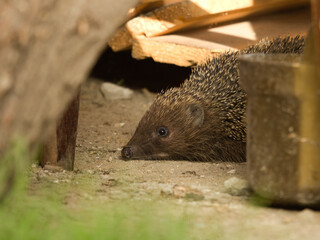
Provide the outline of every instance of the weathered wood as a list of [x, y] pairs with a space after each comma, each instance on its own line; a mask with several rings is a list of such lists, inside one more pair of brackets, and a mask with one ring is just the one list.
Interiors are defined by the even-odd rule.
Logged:
[[0, 158], [13, 137], [20, 137], [30, 144], [45, 140], [54, 129], [57, 121], [60, 117], [67, 103], [71, 100], [82, 81], [84, 81], [99, 54], [105, 47], [105, 43], [111, 34], [124, 18], [129, 8], [134, 6], [135, 0], [104, 1], [98, 0], [85, 1], [73, 0], [55, 0], [45, 1], [31, 0], [27, 2], [15, 0], [11, 1], [0, 0], [0, 131]]
[[[136, 7], [130, 9], [128, 13], [126, 22], [139, 15], [139, 14], [143, 14], [161, 7], [178, 2], [182, 1], [180, 0], [140, 0]], [[132, 37], [125, 24], [123, 26], [119, 28], [108, 42], [108, 44], [111, 48], [115, 52], [129, 49], [132, 45]]]
[[108, 44], [112, 49], [112, 50], [116, 52], [119, 51], [130, 49], [130, 48], [132, 45], [132, 38], [126, 27], [121, 27], [120, 29], [116, 31], [116, 32], [108, 42]]
[[43, 168], [47, 164], [52, 165], [59, 166], [67, 170], [73, 170], [75, 153], [76, 141], [78, 121], [79, 108], [79, 104], [80, 90], [76, 96], [69, 105], [62, 118], [57, 125], [57, 127], [50, 138], [48, 139], [44, 145], [43, 155], [40, 164]]
[[68, 109], [61, 120], [58, 126], [57, 131], [57, 137], [58, 157], [57, 161], [59, 166], [60, 166], [67, 170], [73, 170], [74, 166], [74, 162], [76, 142], [77, 130], [78, 123], [79, 105], [80, 91], [79, 91], [73, 101], [69, 105]]
[[[178, 40], [180, 36], [174, 35], [167, 35], [169, 36], [158, 37], [158, 39], [152, 38], [140, 37], [134, 40], [132, 48], [132, 57], [139, 59], [143, 59], [151, 57], [154, 61], [163, 63], [174, 64], [179, 66], [183, 66], [188, 67], [204, 61], [218, 52], [218, 51], [208, 49], [204, 48], [194, 47], [194, 46], [176, 43], [174, 41]], [[168, 40], [171, 38], [173, 41]], [[162, 38], [165, 41], [161, 41]]]
[[249, 0], [239, 1], [234, 0], [220, 1], [210, 1], [195, 0], [191, 1], [184, 1], [159, 8], [147, 14], [140, 16], [128, 21], [126, 25], [119, 29], [117, 33], [113, 37], [109, 44], [114, 51], [129, 49], [133, 42], [132, 39], [143, 37], [151, 37], [158, 36], [192, 28], [208, 26], [209, 25], [216, 25], [234, 20], [239, 20], [249, 16], [259, 15], [276, 11], [308, 4], [309, 0], [281, 0], [265, 1], [261, 0], [253, 1]]
[[196, 63], [200, 63], [213, 56], [225, 51], [232, 49], [236, 50], [246, 48], [249, 44], [253, 44], [266, 37], [271, 38], [280, 36], [295, 35], [299, 34], [306, 35], [310, 27], [311, 21], [309, 8], [304, 8], [265, 16], [253, 18], [248, 21], [243, 21], [218, 27], [206, 28], [175, 34], [149, 38], [142, 36], [133, 39], [132, 56], [138, 59], [144, 59], [150, 57], [159, 62], [175, 64], [181, 66], [190, 66]]
[[184, 20], [189, 19], [192, 17], [197, 17], [216, 13], [234, 9], [252, 6], [253, 2], [250, 0], [245, 0], [239, 1], [235, 0], [215, 1], [191, 0], [193, 1], [180, 1], [168, 0], [163, 2], [163, 7], [156, 9], [152, 12], [133, 19], [117, 31], [108, 44], [115, 51], [119, 51], [129, 49], [132, 45], [132, 39], [145, 34], [146, 33], [150, 33], [164, 31], [178, 23], [180, 23]]
[[42, 155], [40, 161], [40, 166], [43, 167], [47, 164], [52, 165], [58, 165], [58, 155], [57, 136], [57, 129], [55, 129], [52, 134], [48, 138], [45, 142], [43, 148]]
[[304, 6], [309, 3], [309, 0], [284, 0], [280, 1], [276, 1], [256, 3], [252, 6], [238, 9], [230, 10], [218, 13], [211, 14], [200, 16], [195, 16], [189, 19], [183, 20], [179, 23], [176, 23], [171, 27], [164, 31], [145, 33], [144, 34], [148, 37], [158, 36], [175, 32], [183, 30], [192, 29], [206, 26], [211, 25], [219, 25], [233, 21], [244, 19], [249, 17], [263, 15], [269, 13], [276, 12], [282, 10], [286, 10], [297, 7]]

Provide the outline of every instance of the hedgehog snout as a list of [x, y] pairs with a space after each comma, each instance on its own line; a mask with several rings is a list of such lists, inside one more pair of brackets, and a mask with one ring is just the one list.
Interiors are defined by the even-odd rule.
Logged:
[[132, 148], [130, 146], [126, 146], [125, 148], [124, 146], [121, 152], [122, 157], [126, 159], [128, 159], [132, 158], [133, 154]]

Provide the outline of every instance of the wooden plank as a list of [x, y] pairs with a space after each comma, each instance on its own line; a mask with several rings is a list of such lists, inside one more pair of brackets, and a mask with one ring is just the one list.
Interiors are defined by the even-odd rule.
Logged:
[[[127, 19], [125, 22], [129, 21], [140, 14], [143, 14], [161, 7], [165, 6], [179, 2], [183, 1], [181, 0], [140, 0], [140, 2], [135, 7], [130, 9], [128, 12]], [[129, 49], [132, 45], [132, 36], [125, 25], [124, 25], [118, 29], [111, 38], [108, 42], [108, 44], [112, 49], [115, 52]]]
[[58, 158], [58, 165], [67, 170], [73, 171], [74, 165], [75, 151], [76, 143], [77, 129], [78, 123], [79, 107], [80, 89], [76, 96], [69, 105], [68, 109], [65, 113], [58, 126], [57, 131], [57, 136]]
[[[251, 6], [253, 5], [253, 0], [231, 0], [219, 1], [215, 0], [211, 1], [201, 0], [182, 1], [174, 0], [163, 0], [163, 7], [147, 14], [131, 20], [117, 31], [108, 43], [114, 52], [129, 49], [132, 45], [132, 38], [138, 35], [144, 35], [145, 32], [153, 33], [153, 31], [157, 29], [163, 31], [167, 30], [169, 27], [173, 27], [175, 23], [178, 23], [184, 20], [205, 15]], [[142, 4], [150, 1], [147, 0], [143, 0]], [[262, 2], [265, 0], [258, 0], [255, 2]], [[141, 10], [132, 10], [134, 12]]]
[[136, 7], [130, 9], [128, 13], [128, 20], [133, 18], [139, 15], [140, 14], [146, 13], [161, 7], [169, 5], [175, 3], [183, 1], [181, 0], [140, 0]]
[[57, 166], [58, 164], [58, 154], [57, 139], [57, 135], [56, 128], [55, 130], [47, 140], [44, 145], [43, 148], [42, 156], [40, 160], [40, 166], [43, 167], [48, 164], [49, 165]]
[[145, 36], [149, 37], [162, 35], [189, 28], [201, 27], [213, 24], [217, 25], [225, 22], [249, 16], [276, 11], [280, 9], [286, 9], [308, 3], [308, 0], [274, 0], [270, 1], [258, 0], [254, 1], [250, 0], [236, 0], [214, 1], [193, 0], [189, 1], [178, 2], [155, 10], [154, 11], [131, 20], [117, 32], [109, 43], [109, 45], [114, 51], [118, 51], [130, 48], [132, 44], [132, 38], [136, 38], [140, 36]]
[[132, 44], [132, 37], [130, 33], [126, 27], [124, 26], [123, 26], [115, 32], [115, 33], [109, 41], [108, 44], [112, 49], [115, 52], [126, 50], [131, 48]]
[[259, 3], [256, 3], [252, 6], [218, 13], [198, 16], [195, 16], [189, 19], [184, 20], [179, 23], [174, 24], [173, 26], [164, 31], [158, 30], [160, 31], [155, 30], [152, 32], [148, 32], [144, 33], [147, 37], [158, 36], [175, 32], [188, 29], [201, 27], [206, 26], [213, 24], [217, 25], [231, 21], [243, 19], [248, 17], [257, 16], [282, 10], [303, 6], [310, 2], [308, 0], [285, 0], [281, 1], [271, 1]]
[[[139, 37], [141, 38], [134, 39], [132, 51], [132, 57], [139, 59], [143, 59], [151, 57], [154, 61], [163, 63], [174, 64], [180, 66], [190, 66], [205, 60], [212, 56], [214, 53], [211, 49], [199, 48], [181, 44], [177, 44], [173, 42], [159, 41], [144, 37]], [[173, 35], [172, 38], [176, 39]], [[172, 36], [168, 36], [169, 38]]]
[[132, 55], [134, 58], [143, 59], [150, 57], [159, 62], [175, 64], [181, 66], [190, 66], [196, 63], [200, 63], [213, 55], [232, 49], [242, 49], [251, 44], [254, 44], [263, 38], [267, 37], [271, 38], [280, 36], [295, 35], [300, 34], [305, 36], [309, 29], [311, 20], [309, 7], [265, 16], [256, 17], [249, 20], [218, 27], [199, 29], [182, 33], [149, 38], [141, 35], [133, 40]]
[[79, 109], [79, 105], [80, 89], [75, 97], [69, 105], [62, 118], [57, 126], [57, 128], [54, 132], [50, 137], [44, 146], [43, 155], [40, 164], [43, 168], [47, 164], [55, 166], [59, 166], [67, 170], [73, 170], [74, 164], [75, 151], [77, 131], [78, 119]]

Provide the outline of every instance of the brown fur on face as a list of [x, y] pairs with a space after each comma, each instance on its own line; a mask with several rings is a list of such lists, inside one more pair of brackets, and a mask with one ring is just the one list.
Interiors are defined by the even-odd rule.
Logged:
[[[207, 109], [205, 103], [195, 99], [192, 95], [185, 94], [180, 98], [180, 88], [173, 88], [164, 93], [157, 98], [141, 120], [133, 137], [126, 146], [131, 148], [132, 154], [130, 158], [137, 159], [183, 159], [203, 161], [211, 161], [215, 159], [223, 159], [226, 161], [244, 161], [245, 157], [245, 143], [242, 141], [235, 141], [231, 139], [225, 133], [225, 125], [223, 122], [223, 113], [217, 108], [211, 108]], [[168, 131], [165, 136], [159, 135], [158, 130], [164, 128]], [[167, 101], [163, 102], [164, 97]]]

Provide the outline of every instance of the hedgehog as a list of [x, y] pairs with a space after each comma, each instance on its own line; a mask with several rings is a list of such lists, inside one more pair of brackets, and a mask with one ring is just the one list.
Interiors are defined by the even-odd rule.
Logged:
[[212, 58], [194, 68], [189, 78], [178, 87], [171, 88], [166, 91], [161, 91], [140, 121], [136, 130], [130, 141], [122, 149], [121, 155], [123, 159], [154, 159], [204, 161], [223, 161], [242, 162], [246, 160], [246, 108], [247, 98], [246, 94], [239, 85], [238, 59], [240, 54], [263, 53], [284, 53], [301, 54], [304, 47], [304, 38], [300, 36], [294, 37], [281, 37], [271, 40], [265, 39], [243, 50], [226, 52], [217, 57]]

